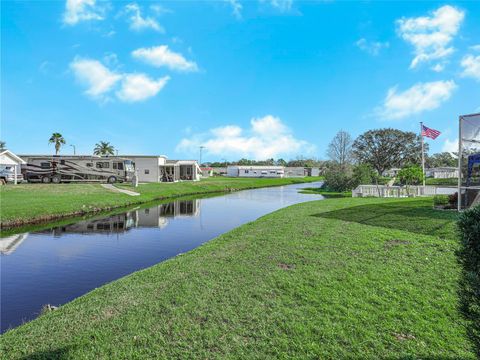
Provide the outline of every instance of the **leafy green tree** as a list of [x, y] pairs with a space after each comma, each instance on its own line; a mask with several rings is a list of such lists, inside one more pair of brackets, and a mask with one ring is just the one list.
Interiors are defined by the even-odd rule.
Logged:
[[449, 152], [443, 152], [439, 153], [436, 153], [431, 156], [426, 157], [426, 164], [427, 168], [444, 167], [456, 167], [458, 164], [458, 160]]
[[0, 141], [0, 151], [2, 151], [6, 150], [6, 142], [4, 141]]
[[403, 168], [399, 171], [398, 176], [399, 181], [403, 184], [408, 186], [413, 185], [417, 185], [423, 182], [424, 176], [423, 171], [421, 167], [417, 165], [411, 165]]
[[358, 164], [360, 165], [354, 166], [353, 170], [352, 181], [353, 187], [360, 185], [364, 185], [377, 184], [378, 180], [378, 173], [374, 170], [372, 166], [368, 164]]
[[279, 166], [287, 166], [287, 161], [282, 158], [281, 158], [277, 160], [276, 163]]
[[[411, 163], [421, 163], [421, 137], [412, 132], [405, 132], [397, 129], [387, 128], [382, 129], [370, 130], [359, 136], [354, 142], [352, 147], [354, 156], [359, 163], [363, 163], [370, 164], [380, 175], [386, 170], [395, 167], [401, 167]], [[425, 151], [428, 151], [428, 144], [425, 144]]]
[[63, 136], [59, 133], [53, 133], [50, 138], [49, 140], [49, 144], [54, 144], [55, 148], [56, 155], [58, 155], [62, 145], [66, 144], [66, 142]]
[[115, 151], [114, 147], [108, 142], [101, 141], [95, 145], [94, 151], [94, 155], [105, 156], [114, 155]]

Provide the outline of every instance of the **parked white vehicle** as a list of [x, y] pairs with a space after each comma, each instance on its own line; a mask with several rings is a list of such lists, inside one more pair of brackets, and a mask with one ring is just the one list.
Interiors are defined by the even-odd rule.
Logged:
[[15, 177], [17, 183], [24, 181], [23, 176], [20, 172], [16, 172], [15, 169], [15, 165], [1, 165], [0, 168], [0, 181], [2, 184], [11, 183], [15, 183]]

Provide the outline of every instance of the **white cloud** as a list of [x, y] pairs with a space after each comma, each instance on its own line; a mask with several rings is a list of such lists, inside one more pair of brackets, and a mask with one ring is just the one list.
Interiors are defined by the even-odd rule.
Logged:
[[472, 55], [465, 55], [461, 61], [461, 65], [463, 68], [462, 76], [467, 77], [471, 77], [477, 80], [478, 81], [480, 81], [480, 55], [476, 56]]
[[231, 5], [233, 15], [238, 19], [240, 19], [242, 16], [242, 11], [243, 7], [239, 0], [224, 0], [227, 2]]
[[397, 30], [400, 37], [414, 46], [414, 50], [415, 56], [411, 63], [410, 68], [416, 68], [421, 62], [445, 61], [445, 58], [454, 52], [454, 48], [449, 45], [458, 32], [465, 15], [464, 12], [450, 5], [445, 5], [432, 12], [430, 16], [425, 16], [413, 18], [404, 18], [397, 20]]
[[65, 10], [63, 16], [63, 20], [64, 24], [70, 25], [74, 25], [81, 21], [98, 20], [103, 20], [105, 8], [96, 5], [96, 0], [67, 0], [65, 6]]
[[476, 45], [470, 46], [470, 49], [476, 51], [480, 51], [480, 44]]
[[70, 67], [78, 81], [83, 84], [86, 85], [87, 89], [85, 93], [90, 96], [96, 98], [100, 98], [105, 94], [109, 92], [122, 77], [121, 75], [110, 70], [97, 60], [76, 57], [70, 64]]
[[445, 141], [442, 148], [442, 152], [448, 152], [452, 153], [453, 152], [457, 152], [458, 154], [458, 148], [459, 146], [458, 141], [458, 137], [457, 139], [450, 141], [452, 140], [446, 139]]
[[370, 42], [365, 39], [366, 38], [360, 38], [356, 43], [357, 46], [362, 50], [370, 54], [371, 55], [375, 56], [379, 55], [380, 51], [385, 48], [387, 48], [390, 46], [389, 42]]
[[187, 71], [198, 71], [198, 67], [196, 63], [188, 60], [184, 58], [181, 54], [173, 52], [169, 49], [167, 45], [163, 45], [154, 47], [146, 48], [141, 48], [137, 49], [132, 52], [132, 56], [146, 63], [156, 67], [160, 67], [165, 66], [172, 70]]
[[[70, 67], [78, 81], [86, 87], [85, 94], [92, 98], [102, 101], [112, 100], [109, 96], [115, 89], [119, 89], [114, 93], [118, 99], [125, 102], [136, 102], [145, 100], [156, 95], [166, 84], [170, 78], [168, 76], [160, 78], [156, 80], [151, 78], [144, 74], [120, 73], [116, 71], [112, 71], [98, 60], [77, 57], [70, 63]], [[115, 54], [108, 54], [105, 59], [113, 62], [117, 62]], [[120, 87], [116, 86], [121, 83]]]
[[205, 151], [210, 154], [218, 156], [243, 157], [261, 160], [283, 156], [305, 154], [312, 153], [315, 147], [306, 141], [295, 138], [291, 130], [282, 122], [280, 118], [270, 115], [263, 116], [265, 117], [251, 119], [249, 129], [245, 130], [235, 125], [229, 125], [212, 129], [208, 132], [203, 134], [191, 135], [187, 138], [182, 139], [177, 146], [177, 151], [187, 152], [192, 154], [197, 153], [199, 146], [205, 146]]
[[126, 74], [123, 78], [122, 85], [120, 90], [116, 92], [117, 97], [121, 100], [125, 102], [136, 102], [145, 100], [156, 95], [166, 84], [171, 77], [166, 76], [155, 80], [150, 78], [144, 74]]
[[448, 81], [439, 81], [423, 83], [418, 83], [405, 91], [399, 92], [396, 86], [389, 89], [387, 95], [381, 108], [377, 109], [377, 113], [381, 118], [394, 120], [403, 118], [438, 108], [444, 101], [448, 100], [456, 88], [454, 80]]
[[291, 10], [293, 2], [293, 0], [260, 0], [261, 2], [265, 2], [270, 4], [273, 7], [283, 12], [285, 12]]
[[151, 29], [163, 33], [165, 32], [164, 28], [160, 25], [156, 19], [152, 17], [143, 17], [140, 6], [136, 3], [132, 3], [125, 6], [125, 13], [130, 14], [129, 19], [130, 25], [130, 29], [137, 31], [142, 31], [147, 29]]

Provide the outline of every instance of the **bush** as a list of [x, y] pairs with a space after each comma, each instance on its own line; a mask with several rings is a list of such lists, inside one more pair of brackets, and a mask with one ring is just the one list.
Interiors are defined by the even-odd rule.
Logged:
[[434, 206], [445, 206], [450, 204], [449, 200], [449, 196], [445, 195], [437, 195], [433, 197]]
[[332, 167], [326, 171], [325, 176], [324, 187], [330, 191], [341, 192], [347, 191], [352, 189], [354, 185], [350, 171], [346, 167], [336, 166]]
[[423, 171], [422, 168], [416, 165], [411, 165], [413, 166], [408, 166], [401, 169], [398, 174], [398, 177], [400, 181], [403, 185], [415, 185], [419, 184], [423, 181], [424, 177]]
[[473, 271], [478, 275], [480, 275], [480, 205], [462, 213], [459, 218], [458, 225], [463, 243], [464, 255], [473, 266]]
[[377, 174], [375, 170], [370, 165], [366, 164], [361, 164], [353, 167], [352, 184], [352, 189], [362, 184], [364, 185], [375, 184], [377, 179]]

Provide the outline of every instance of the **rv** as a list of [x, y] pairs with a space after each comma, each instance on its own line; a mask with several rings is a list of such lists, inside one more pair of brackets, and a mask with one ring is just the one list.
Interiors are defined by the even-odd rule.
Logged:
[[27, 164], [22, 166], [22, 172], [25, 179], [29, 182], [57, 183], [66, 182], [106, 182], [110, 183], [130, 181], [134, 174], [134, 164], [131, 160], [118, 157], [78, 156], [25, 156], [20, 156], [25, 160]]

